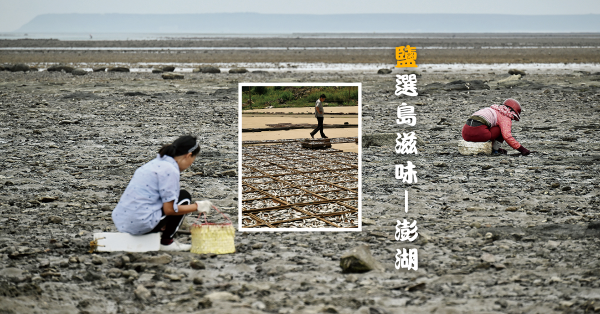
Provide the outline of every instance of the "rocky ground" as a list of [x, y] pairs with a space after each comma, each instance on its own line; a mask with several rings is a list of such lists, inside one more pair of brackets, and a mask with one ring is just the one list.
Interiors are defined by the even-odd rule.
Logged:
[[[509, 77], [508, 68], [493, 72], [476, 70], [418, 71], [419, 97], [395, 97], [395, 73], [385, 75], [351, 72], [211, 74], [188, 73], [183, 80], [163, 80], [158, 73], [93, 73], [83, 76], [54, 72], [0, 72], [0, 150], [0, 295], [1, 313], [150, 313], [179, 312], [212, 313], [395, 313], [401, 311], [420, 313], [543, 313], [562, 312], [585, 313], [600, 311], [600, 238], [598, 182], [600, 157], [599, 129], [600, 93], [597, 74], [564, 69], [555, 72], [531, 71], [519, 80], [498, 82]], [[236, 254], [212, 256], [183, 253], [87, 253], [93, 232], [115, 230], [109, 215], [136, 168], [154, 157], [160, 145], [188, 132], [202, 138], [201, 154], [194, 165], [182, 175], [182, 186], [196, 195], [210, 199], [237, 222], [237, 83], [266, 81], [361, 82], [363, 87], [362, 232], [294, 232], [236, 233]], [[523, 104], [522, 121], [514, 125], [513, 134], [525, 147], [538, 152], [528, 156], [461, 156], [455, 146], [465, 119], [474, 111], [509, 97], [514, 97]], [[362, 273], [342, 273], [339, 263], [343, 252], [365, 243], [385, 270]], [[395, 133], [413, 130], [420, 139], [417, 157], [394, 154]], [[419, 239], [411, 243], [397, 242], [394, 237], [396, 220], [418, 220]], [[419, 270], [395, 270], [396, 249], [418, 248]], [[394, 165], [413, 161], [418, 173], [418, 182], [407, 186], [394, 178]], [[413, 128], [395, 124], [396, 108], [402, 101], [415, 106], [417, 125]], [[409, 211], [404, 213], [404, 189], [409, 190]]]

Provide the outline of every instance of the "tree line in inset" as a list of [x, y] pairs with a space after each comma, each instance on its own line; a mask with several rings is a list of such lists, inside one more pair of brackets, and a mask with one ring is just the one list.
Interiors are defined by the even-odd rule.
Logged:
[[358, 86], [255, 86], [242, 86], [242, 109], [259, 109], [271, 107], [275, 108], [300, 107], [312, 107], [322, 94], [326, 95], [325, 103], [330, 106], [358, 106]]

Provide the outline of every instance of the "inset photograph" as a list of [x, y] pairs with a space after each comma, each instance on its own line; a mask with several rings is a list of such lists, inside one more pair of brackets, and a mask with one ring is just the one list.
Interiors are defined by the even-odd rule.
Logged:
[[312, 84], [290, 83], [240, 83], [239, 88], [239, 198], [239, 231], [361, 231], [361, 83], [326, 83]]

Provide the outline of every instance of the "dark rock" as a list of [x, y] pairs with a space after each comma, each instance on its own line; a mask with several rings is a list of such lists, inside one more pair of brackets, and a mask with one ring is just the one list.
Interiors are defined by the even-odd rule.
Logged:
[[196, 285], [202, 285], [203, 283], [203, 279], [200, 277], [194, 277], [193, 279], [193, 283]]
[[94, 281], [101, 280], [105, 279], [105, 276], [100, 272], [94, 270], [88, 269], [86, 272], [86, 273], [83, 278], [87, 281]]
[[148, 95], [141, 92], [136, 91], [134, 92], [125, 92], [124, 95], [127, 96], [148, 96]]
[[205, 269], [206, 267], [203, 262], [202, 262], [198, 260], [192, 260], [190, 263], [190, 267], [192, 267], [194, 269]]
[[62, 97], [64, 99], [68, 99], [85, 100], [89, 100], [98, 98], [98, 96], [93, 93], [89, 92], [83, 92], [80, 91], [69, 94], [68, 94]]
[[126, 67], [113, 67], [106, 70], [109, 72], [130, 72], [130, 69]]
[[204, 309], [211, 308], [212, 306], [212, 302], [209, 298], [203, 297], [199, 302], [197, 308], [200, 309]]
[[447, 91], [456, 90], [462, 91], [467, 90], [489, 90], [490, 88], [487, 84], [480, 80], [465, 81], [461, 80], [455, 80], [445, 85], [442, 89]]
[[62, 64], [57, 64], [59, 65], [54, 65], [48, 68], [47, 71], [50, 72], [59, 72], [63, 71], [69, 73], [71, 73], [74, 69], [73, 67]]
[[184, 75], [180, 74], [172, 73], [164, 73], [166, 74], [162, 74], [162, 78], [165, 79], [184, 79]]
[[18, 63], [13, 65], [10, 70], [12, 72], [20, 72], [18, 71], [26, 72], [30, 70], [30, 67], [27, 65], [22, 63]]
[[514, 75], [518, 75], [525, 76], [526, 74], [526, 72], [522, 70], [514, 69], [510, 69], [508, 72], [509, 74]]
[[48, 223], [61, 224], [63, 220], [61, 217], [57, 216], [52, 216], [48, 217], [47, 221]]
[[86, 73], [88, 72], [83, 69], [79, 68], [75, 68], [71, 73], [73, 75], [82, 76], [88, 74]]
[[270, 73], [268, 71], [260, 70], [254, 70], [256, 71], [251, 71], [251, 73], [262, 74]]
[[248, 71], [247, 69], [243, 68], [233, 68], [229, 70], [229, 73], [232, 74], [238, 74], [247, 73]]
[[377, 73], [378, 74], [388, 74], [392, 73], [392, 70], [383, 68], [384, 69], [379, 69]]
[[211, 73], [215, 74], [217, 73], [221, 73], [221, 70], [219, 68], [212, 66], [204, 66], [199, 68], [201, 73]]
[[162, 69], [154, 68], [153, 70], [152, 68], [152, 73], [163, 73], [163, 70]]
[[165, 72], [174, 72], [175, 68], [174, 66], [164, 66], [163, 68], [162, 66], [162, 71]]
[[353, 273], [360, 273], [369, 271], [374, 270], [384, 270], [384, 267], [377, 261], [372, 256], [368, 246], [364, 245], [360, 245], [343, 254], [340, 258], [340, 266], [344, 272]]
[[106, 71], [106, 67], [96, 67], [91, 70], [94, 72], [104, 72]]
[[58, 199], [58, 197], [55, 197], [46, 196], [38, 198], [38, 201], [43, 203], [47, 203], [52, 202]]
[[35, 67], [30, 67], [29, 70], [29, 72], [39, 72], [39, 68]]

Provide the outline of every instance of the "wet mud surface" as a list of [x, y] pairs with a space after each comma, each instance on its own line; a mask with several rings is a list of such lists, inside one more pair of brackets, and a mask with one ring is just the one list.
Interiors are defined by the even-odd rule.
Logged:
[[[419, 38], [414, 38], [414, 34], [391, 34], [386, 38], [362, 38], [343, 35], [338, 38], [308, 38], [299, 34], [298, 38], [201, 38], [161, 40], [101, 41], [63, 41], [48, 39], [33, 40], [29, 39], [7, 40], [0, 40], [0, 48], [25, 47], [20, 50], [0, 50], [0, 61], [12, 63], [101, 63], [105, 61], [131, 63], [143, 62], [180, 63], [219, 63], [270, 62], [281, 63], [294, 62], [355, 63], [384, 63], [395, 64], [395, 47], [406, 44], [419, 48], [417, 62], [421, 64], [462, 63], [599, 63], [600, 59], [599, 35], [595, 33], [585, 34], [419, 34]], [[45, 50], [28, 50], [41, 47], [51, 49]], [[165, 48], [149, 51], [146, 47]], [[132, 48], [136, 50], [122, 50], [117, 48]], [[98, 48], [114, 50], [93, 50]], [[196, 49], [200, 47], [208, 47], [208, 49]]]
[[[259, 74], [186, 74], [184, 80], [168, 81], [149, 73], [93, 73], [80, 77], [65, 73], [22, 73], [0, 72], [0, 150], [0, 301], [3, 313], [163, 313], [172, 311], [194, 313], [395, 313], [401, 311], [421, 313], [551, 313], [558, 312], [587, 313], [600, 310], [600, 244], [598, 183], [600, 156], [600, 91], [597, 74], [565, 69], [557, 72], [533, 71], [515, 83], [497, 83], [508, 77], [507, 70], [500, 72], [460, 70], [443, 72], [423, 71], [418, 79], [419, 97], [395, 97], [395, 74], [340, 72]], [[237, 138], [238, 123], [237, 82], [291, 81], [309, 82], [362, 82], [363, 90], [362, 232], [296, 232], [236, 233], [236, 254], [211, 256], [188, 253], [87, 253], [93, 232], [114, 230], [110, 214], [136, 168], [154, 157], [160, 145], [188, 132], [202, 138], [201, 154], [192, 167], [182, 174], [182, 186], [196, 196], [210, 199], [236, 222], [238, 217]], [[519, 100], [523, 107], [522, 121], [513, 125], [513, 136], [534, 153], [529, 156], [460, 156], [456, 146], [464, 120], [476, 110], [511, 97]], [[364, 243], [386, 270], [352, 274], [342, 273], [338, 260], [345, 251]], [[396, 132], [416, 131], [419, 155], [397, 155], [394, 151]], [[394, 240], [396, 220], [417, 220], [419, 237], [411, 244]], [[419, 270], [395, 270], [396, 249], [418, 248]], [[419, 182], [407, 185], [394, 178], [394, 164], [414, 162]], [[404, 102], [415, 107], [417, 125], [410, 128], [395, 124], [397, 106]], [[404, 189], [409, 191], [409, 212], [404, 214]], [[180, 241], [190, 241], [184, 233]]]

